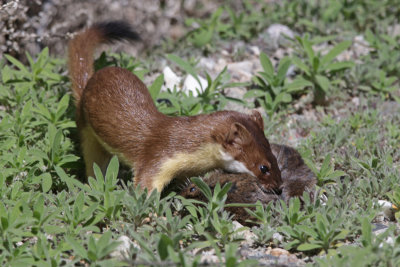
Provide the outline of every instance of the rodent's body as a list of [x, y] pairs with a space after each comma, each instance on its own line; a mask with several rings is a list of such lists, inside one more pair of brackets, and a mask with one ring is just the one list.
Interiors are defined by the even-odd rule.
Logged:
[[263, 131], [263, 121], [258, 111], [248, 115], [232, 111], [221, 111], [210, 114], [187, 117], [169, 117], [159, 112], [156, 108], [146, 86], [130, 71], [116, 67], [107, 67], [94, 73], [92, 54], [96, 45], [109, 39], [121, 39], [130, 34], [129, 27], [122, 23], [122, 30], [116, 34], [112, 31], [122, 22], [95, 25], [76, 37], [70, 42], [70, 70], [77, 107], [77, 123], [81, 136], [82, 147], [88, 176], [93, 175], [92, 166], [96, 162], [104, 172], [112, 154], [118, 155], [120, 159], [135, 169], [135, 183], [150, 190], [156, 189], [160, 192], [173, 178], [188, 177], [202, 174], [213, 169], [220, 168], [234, 172], [247, 173], [258, 178], [264, 188], [278, 188], [282, 183], [278, 166]]
[[[315, 175], [306, 165], [298, 152], [293, 148], [287, 146], [275, 144], [271, 144], [272, 151], [277, 158], [278, 165], [281, 171], [283, 183], [281, 187], [282, 193], [278, 195], [275, 191], [269, 190], [265, 190], [257, 178], [251, 176], [246, 174], [241, 174], [225, 173], [217, 171], [211, 173], [203, 179], [212, 190], [218, 182], [222, 186], [229, 182], [233, 184], [227, 195], [226, 203], [248, 203], [253, 204], [259, 201], [264, 204], [281, 199], [285, 201], [294, 196], [302, 196], [303, 192], [310, 191], [314, 188], [316, 181]], [[188, 183], [179, 194], [185, 197], [196, 199], [205, 202], [207, 200], [200, 190], [192, 183]], [[244, 208], [240, 207], [230, 207], [226, 209], [234, 214], [234, 218], [243, 224], [251, 217]]]

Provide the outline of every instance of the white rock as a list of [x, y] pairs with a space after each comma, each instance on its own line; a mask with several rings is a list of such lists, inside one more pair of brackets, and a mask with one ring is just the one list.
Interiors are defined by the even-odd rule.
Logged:
[[182, 79], [182, 78], [177, 75], [167, 66], [166, 66], [163, 71], [164, 79], [164, 84], [165, 84], [163, 89], [165, 90], [168, 88], [172, 89], [176, 86], [178, 88]]
[[360, 99], [357, 97], [353, 97], [351, 101], [357, 108], [360, 104]]
[[200, 263], [210, 265], [214, 265], [219, 262], [219, 258], [215, 255], [215, 251], [214, 249], [210, 249], [210, 250], [202, 252], [200, 258]]
[[[242, 245], [246, 245], [251, 246], [253, 245], [257, 237], [255, 234], [245, 227], [246, 228], [241, 230], [241, 231], [237, 233], [237, 237], [244, 239], [241, 243]], [[233, 228], [235, 231], [239, 229], [244, 227], [243, 225], [236, 221], [233, 221]]]
[[126, 236], [121, 236], [116, 240], [122, 243], [110, 254], [111, 257], [120, 259], [121, 260], [122, 260], [128, 256], [129, 251], [131, 247], [139, 248], [139, 246], [133, 242], [132, 242], [130, 238]]
[[274, 233], [272, 237], [274, 239], [280, 242], [283, 242], [283, 236], [282, 235], [278, 233]]
[[385, 200], [378, 200], [378, 204], [381, 208], [382, 212], [385, 217], [386, 218], [390, 220], [394, 220], [394, 212], [392, 206], [394, 205], [390, 202]]
[[191, 91], [192, 92], [194, 96], [198, 96], [198, 93], [196, 89], [197, 89], [201, 92], [202, 92], [207, 88], [208, 84], [207, 80], [198, 75], [199, 76], [197, 76], [200, 82], [200, 84], [192, 75], [188, 75], [185, 80], [183, 84], [183, 91], [187, 93]]
[[268, 28], [266, 32], [267, 34], [267, 38], [269, 38], [270, 39], [266, 41], [270, 41], [274, 48], [278, 48], [281, 45], [283, 45], [287, 43], [287, 37], [292, 38], [295, 36], [293, 31], [288, 27], [284, 25], [280, 24], [273, 24], [268, 27]]
[[373, 50], [370, 46], [368, 42], [365, 40], [363, 35], [359, 35], [355, 37], [354, 36], [352, 48], [351, 49], [357, 58], [369, 54], [369, 52]]
[[254, 56], [259, 56], [260, 54], [260, 50], [258, 46], [250, 46], [248, 47], [252, 54], [256, 55]]

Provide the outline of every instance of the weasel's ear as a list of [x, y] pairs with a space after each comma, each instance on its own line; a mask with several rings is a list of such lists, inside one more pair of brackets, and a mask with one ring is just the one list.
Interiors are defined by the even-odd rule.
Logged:
[[252, 139], [252, 137], [249, 131], [241, 124], [236, 122], [231, 125], [229, 132], [226, 136], [226, 140], [225, 140], [227, 144], [231, 144], [239, 146], [242, 146], [250, 143]]
[[261, 131], [264, 131], [264, 125], [262, 117], [260, 113], [256, 110], [252, 110], [252, 112], [250, 116], [251, 118], [257, 125]]

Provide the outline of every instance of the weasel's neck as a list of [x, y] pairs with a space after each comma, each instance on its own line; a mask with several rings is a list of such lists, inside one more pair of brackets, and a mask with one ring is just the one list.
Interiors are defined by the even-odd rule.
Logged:
[[215, 143], [206, 143], [193, 152], [179, 152], [164, 161], [161, 166], [157, 175], [153, 179], [153, 187], [157, 189], [160, 192], [173, 178], [180, 177], [189, 177], [194, 174], [200, 174], [216, 168], [224, 168], [224, 163], [222, 153], [222, 146]]

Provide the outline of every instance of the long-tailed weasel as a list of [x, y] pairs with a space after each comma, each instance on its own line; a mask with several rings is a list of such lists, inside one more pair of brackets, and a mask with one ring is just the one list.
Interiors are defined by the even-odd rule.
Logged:
[[281, 176], [277, 161], [263, 132], [263, 121], [259, 112], [255, 111], [250, 115], [243, 114], [232, 111], [221, 111], [210, 114], [187, 117], [170, 117], [158, 112], [146, 87], [139, 78], [126, 69], [115, 67], [107, 67], [95, 72], [93, 66], [93, 54], [97, 44], [124, 39], [138, 39], [138, 35], [130, 29], [130, 25], [121, 20], [96, 24], [73, 38], [69, 44], [69, 71], [77, 109], [77, 124], [81, 137], [81, 144], [88, 177], [93, 175], [92, 163], [97, 163], [104, 173], [112, 154], [116, 154], [124, 162], [134, 168], [135, 183], [150, 190], [156, 189], [160, 191], [173, 179], [199, 175], [213, 169], [219, 168], [232, 172], [246, 173], [259, 178], [265, 188], [278, 189], [282, 183]]

